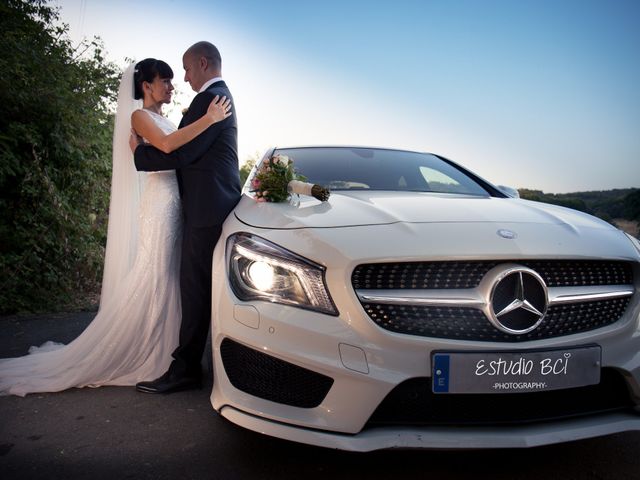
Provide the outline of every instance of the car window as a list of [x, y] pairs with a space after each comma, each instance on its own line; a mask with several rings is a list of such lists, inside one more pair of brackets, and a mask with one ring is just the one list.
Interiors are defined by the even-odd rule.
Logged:
[[429, 167], [421, 166], [420, 168], [420, 172], [428, 183], [430, 191], [445, 193], [469, 193], [465, 186], [461, 185], [458, 181], [452, 178], [448, 175], [438, 170]]
[[308, 181], [326, 186], [333, 190], [379, 190], [431, 192], [465, 194], [486, 196], [488, 192], [474, 180], [458, 169], [434, 155], [415, 152], [365, 148], [327, 147], [279, 149], [274, 153], [285, 155], [293, 159], [297, 172], [307, 177]]

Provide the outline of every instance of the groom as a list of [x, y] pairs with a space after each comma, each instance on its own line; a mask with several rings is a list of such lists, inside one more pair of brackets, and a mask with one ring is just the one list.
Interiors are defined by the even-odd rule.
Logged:
[[168, 155], [149, 145], [139, 145], [135, 150], [135, 166], [140, 171], [176, 170], [184, 216], [180, 278], [182, 317], [178, 347], [173, 353], [173, 360], [167, 372], [155, 380], [137, 383], [136, 387], [138, 391], [149, 393], [167, 393], [200, 387], [202, 379], [201, 361], [208, 335], [211, 311], [212, 259], [214, 247], [221, 233], [222, 223], [240, 198], [239, 173], [237, 151], [237, 125], [234, 105], [231, 94], [221, 76], [221, 57], [217, 47], [205, 41], [194, 44], [183, 55], [185, 79], [197, 93], [178, 127], [186, 126], [204, 115], [212, 99], [217, 95], [231, 99], [233, 115], [213, 125], [193, 140]]

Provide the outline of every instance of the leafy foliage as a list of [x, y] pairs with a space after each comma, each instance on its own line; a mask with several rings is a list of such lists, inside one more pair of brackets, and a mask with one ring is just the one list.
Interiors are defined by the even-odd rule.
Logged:
[[257, 162], [259, 157], [256, 153], [257, 156], [248, 158], [242, 165], [239, 170], [240, 178], [240, 185], [243, 186], [247, 179], [251, 171]]
[[623, 201], [623, 212], [622, 217], [626, 219], [633, 220], [640, 222], [640, 188], [631, 193], [626, 196]]
[[599, 217], [607, 221], [619, 218], [630, 220], [640, 220], [640, 189], [616, 189], [605, 191], [578, 192], [563, 194], [547, 194], [539, 190], [521, 189], [519, 191], [521, 198], [573, 208]]
[[0, 313], [54, 309], [80, 291], [96, 290], [101, 278], [109, 194], [113, 108], [118, 79], [118, 69], [105, 61], [100, 42], [96, 40], [74, 47], [68, 38], [66, 25], [58, 25], [58, 12], [41, 0], [4, 0], [0, 5], [0, 72], [0, 103], [4, 112], [0, 118], [0, 302]]

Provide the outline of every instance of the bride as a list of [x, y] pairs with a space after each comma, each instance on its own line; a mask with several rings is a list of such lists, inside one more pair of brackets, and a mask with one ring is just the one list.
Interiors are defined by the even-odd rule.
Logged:
[[49, 341], [39, 348], [32, 346], [27, 356], [0, 360], [0, 395], [23, 395], [36, 392], [55, 392], [74, 387], [113, 385], [134, 385], [139, 381], [158, 377], [167, 370], [172, 359], [171, 354], [177, 346], [180, 323], [179, 259], [181, 228], [181, 207], [175, 171], [138, 173], [135, 168], [129, 142], [131, 128], [148, 142], [166, 152], [175, 150], [231, 114], [229, 101], [225, 97], [213, 99], [205, 116], [179, 131], [161, 112], [162, 105], [171, 102], [173, 71], [164, 61], [149, 58], [126, 68], [120, 84], [113, 142], [113, 168], [107, 242], [100, 308], [95, 318], [82, 334], [66, 346]]

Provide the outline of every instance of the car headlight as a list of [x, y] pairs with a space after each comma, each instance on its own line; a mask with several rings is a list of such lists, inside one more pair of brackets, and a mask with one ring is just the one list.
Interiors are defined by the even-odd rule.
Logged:
[[317, 264], [260, 237], [245, 233], [231, 235], [227, 241], [227, 256], [228, 274], [231, 287], [236, 296], [243, 301], [262, 300], [313, 310], [336, 316], [338, 312], [327, 290], [325, 282], [325, 268]]

